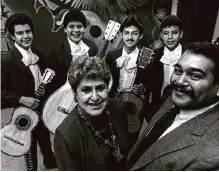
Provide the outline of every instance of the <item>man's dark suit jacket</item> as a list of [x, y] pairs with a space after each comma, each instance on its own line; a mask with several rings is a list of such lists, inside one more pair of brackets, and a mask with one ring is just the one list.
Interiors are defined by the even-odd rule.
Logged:
[[[47, 66], [55, 71], [56, 73], [53, 79], [52, 84], [50, 84], [48, 89], [49, 93], [49, 95], [58, 89], [63, 85], [64, 85], [67, 79], [67, 73], [71, 64], [72, 60], [70, 45], [67, 39], [67, 37], [62, 43], [54, 47], [51, 52], [50, 55], [47, 60]], [[87, 41], [89, 40], [83, 40], [85, 44], [87, 44], [90, 48], [88, 52], [89, 56], [93, 56], [96, 55], [97, 51], [94, 46], [92, 46], [90, 42]]]
[[173, 105], [171, 98], [172, 97], [168, 97], [151, 120], [138, 140], [129, 153], [128, 160], [128, 169], [134, 170], [157, 171], [167, 171], [171, 170], [182, 171], [186, 170], [191, 171], [195, 170], [202, 171], [215, 170], [219, 170], [219, 135], [218, 137], [219, 129], [219, 104], [205, 112], [188, 121], [184, 123], [167, 134], [158, 140], [153, 144], [141, 155], [139, 155], [139, 159], [133, 164], [131, 158], [134, 153], [141, 143], [144, 138], [150, 131], [153, 126], [163, 117], [165, 113], [171, 109]]
[[[23, 62], [21, 60], [23, 57], [21, 53], [19, 51], [14, 45], [1, 59], [1, 102], [2, 108], [16, 107], [18, 104], [21, 97], [21, 96], [32, 97], [34, 96], [35, 92], [35, 83], [34, 78], [28, 66], [25, 66]], [[37, 55], [39, 59], [37, 63], [40, 69], [41, 73], [42, 75], [43, 73], [45, 68], [45, 64], [43, 55], [38, 50], [34, 49], [32, 49], [33, 53]]]

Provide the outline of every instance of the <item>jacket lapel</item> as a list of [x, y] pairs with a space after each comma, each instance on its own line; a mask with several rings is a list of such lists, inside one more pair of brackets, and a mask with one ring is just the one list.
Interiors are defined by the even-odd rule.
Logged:
[[204, 113], [199, 115], [183, 124], [172, 131], [158, 140], [146, 151], [142, 155], [131, 169], [131, 170], [135, 170], [141, 168], [145, 166], [157, 158], [158, 158], [166, 154], [172, 153], [172, 152], [183, 149], [190, 146], [194, 145], [194, 141], [193, 140], [195, 136], [201, 137], [213, 124], [215, 121], [219, 119], [218, 113], [219, 105], [218, 105]]
[[128, 161], [129, 161], [136, 150], [141, 143], [145, 136], [146, 137], [147, 135], [154, 125], [162, 116], [164, 114], [169, 110], [171, 109], [173, 105], [171, 100], [171, 96], [170, 98], [169, 96], [159, 109], [152, 119], [143, 132], [140, 136], [139, 138], [130, 151], [128, 157]]
[[65, 66], [68, 66], [69, 67], [72, 61], [72, 57], [71, 52], [70, 45], [67, 39], [68, 38], [66, 38], [63, 43], [63, 48], [64, 52], [63, 50], [64, 54], [62, 55], [64, 62]]
[[22, 61], [21, 59], [23, 58], [22, 54], [20, 53], [18, 49], [17, 49], [14, 45], [11, 49], [12, 52], [16, 62], [17, 62], [18, 65], [20, 69], [22, 69], [24, 72], [25, 73], [28, 75], [32, 76], [31, 72], [29, 68], [30, 67], [25, 66], [25, 65]]

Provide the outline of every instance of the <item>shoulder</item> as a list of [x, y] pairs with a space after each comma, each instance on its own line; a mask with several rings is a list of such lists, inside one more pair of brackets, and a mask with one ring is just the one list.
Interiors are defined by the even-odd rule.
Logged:
[[117, 50], [109, 51], [107, 54], [107, 58], [106, 59], [107, 63], [109, 63], [116, 60], [116, 59], [122, 55], [122, 49], [115, 49]]
[[115, 109], [120, 108], [122, 107], [122, 103], [121, 100], [120, 100], [117, 98], [111, 98], [109, 99], [108, 108], [117, 108]]
[[63, 121], [58, 127], [57, 130], [58, 130], [64, 133], [73, 128], [77, 125], [78, 125], [79, 121], [79, 117], [78, 115], [73, 113], [72, 111]]
[[89, 56], [95, 56], [97, 54], [98, 50], [98, 49], [97, 45], [93, 42], [87, 39], [83, 38], [83, 42], [90, 48], [88, 52], [89, 54]]
[[121, 55], [122, 53], [122, 48], [118, 49], [110, 51], [109, 51], [107, 55], [111, 56], [112, 55]]
[[15, 47], [11, 47], [13, 48], [11, 49], [7, 52], [1, 57], [1, 64], [4, 65], [9, 65], [14, 62], [15, 62], [15, 60], [13, 56], [14, 56], [13, 49], [15, 49]]
[[125, 112], [122, 104], [121, 100], [120, 100], [116, 98], [110, 98], [109, 101], [108, 105], [108, 109], [111, 113], [112, 111], [112, 114], [115, 114], [120, 116]]
[[70, 46], [67, 40], [68, 39], [63, 39], [65, 40], [57, 41], [56, 45], [55, 43], [50, 50], [50, 55], [55, 56], [53, 55], [58, 55], [59, 57], [59, 53], [60, 55], [64, 53], [62, 52], [66, 50], [64, 49], [69, 49], [70, 52]]
[[33, 53], [40, 57], [40, 58], [44, 57], [43, 53], [39, 50], [34, 47], [32, 47], [32, 49]]
[[155, 55], [163, 55], [164, 50], [164, 46], [163, 46], [159, 48], [154, 50]]

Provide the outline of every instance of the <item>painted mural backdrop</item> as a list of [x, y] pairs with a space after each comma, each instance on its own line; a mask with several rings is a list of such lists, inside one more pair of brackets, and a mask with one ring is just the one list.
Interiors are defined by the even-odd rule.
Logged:
[[[47, 56], [53, 46], [63, 40], [65, 35], [62, 25], [62, 15], [67, 11], [74, 8], [81, 9], [87, 18], [88, 24], [85, 34], [85, 38], [94, 46], [99, 47], [102, 42], [105, 28], [109, 20], [113, 20], [121, 23], [128, 14], [135, 13], [141, 18], [145, 30], [144, 37], [141, 43], [152, 48], [160, 47], [162, 43], [159, 39], [159, 30], [160, 22], [164, 17], [170, 13], [171, 4], [171, 0], [1, 0], [1, 21], [2, 25], [1, 30], [1, 39], [3, 44], [1, 44], [1, 53], [3, 54], [10, 48], [13, 43], [9, 34], [5, 32], [5, 27], [4, 25], [7, 18], [14, 13], [25, 13], [33, 20], [35, 28], [34, 37], [34, 45], [43, 52]], [[109, 46], [108, 51], [122, 46], [121, 38], [118, 35]]]

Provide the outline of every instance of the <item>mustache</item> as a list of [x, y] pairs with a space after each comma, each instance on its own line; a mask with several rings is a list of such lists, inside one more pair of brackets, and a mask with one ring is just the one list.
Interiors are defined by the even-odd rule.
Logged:
[[170, 86], [172, 89], [173, 90], [179, 90], [179, 91], [192, 97], [195, 98], [195, 93], [193, 89], [188, 89], [186, 86], [177, 84], [176, 82], [172, 82], [170, 85]]

